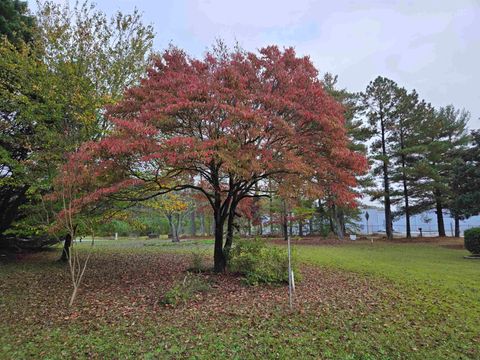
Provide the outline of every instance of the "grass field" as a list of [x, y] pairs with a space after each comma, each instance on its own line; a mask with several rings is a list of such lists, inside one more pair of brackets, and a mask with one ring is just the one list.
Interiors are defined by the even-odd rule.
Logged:
[[[296, 245], [297, 260], [302, 262], [303, 281], [298, 284], [294, 310], [288, 309], [286, 287], [261, 286], [248, 288], [235, 275], [198, 274], [208, 286], [208, 291], [193, 295], [186, 303], [175, 307], [162, 305], [159, 301], [165, 293], [185, 277], [186, 270], [191, 264], [191, 252], [200, 252], [210, 261], [212, 240], [184, 241], [176, 245], [162, 240], [96, 241], [84, 285], [73, 308], [67, 306], [70, 290], [68, 269], [56, 262], [60, 250], [32, 254], [0, 266], [0, 359], [44, 358], [177, 358], [198, 359], [225, 358], [248, 359], [266, 358], [381, 359], [480, 359], [480, 262], [462, 259], [466, 252], [433, 244], [354, 243], [324, 246]], [[84, 253], [90, 250], [85, 241], [81, 246]]]
[[297, 247], [300, 258], [319, 265], [373, 275], [394, 281], [415, 288], [431, 291], [440, 291], [443, 297], [451, 297], [461, 301], [464, 307], [467, 301], [473, 307], [479, 304], [480, 296], [480, 261], [467, 260], [462, 257], [469, 253], [465, 250], [454, 250], [434, 244], [390, 244], [381, 242], [373, 245], [368, 243], [354, 244], [349, 246]]

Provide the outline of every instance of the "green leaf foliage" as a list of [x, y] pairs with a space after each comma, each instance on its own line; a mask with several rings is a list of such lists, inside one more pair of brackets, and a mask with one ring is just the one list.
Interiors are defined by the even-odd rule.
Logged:
[[19, 46], [23, 42], [29, 42], [33, 40], [35, 28], [35, 18], [31, 16], [28, 10], [28, 6], [26, 1], [12, 0], [0, 0], [0, 37], [5, 36], [9, 42]]
[[[245, 240], [237, 241], [229, 253], [229, 270], [233, 272], [239, 273], [245, 276], [245, 283], [252, 285], [256, 285], [262, 283], [273, 284], [288, 283], [288, 256], [286, 248], [282, 248], [267, 246], [264, 241], [257, 239], [253, 240]], [[299, 277], [299, 273], [294, 270], [297, 281]]]
[[[38, 11], [34, 17], [29, 17], [26, 2], [5, 0], [0, 2], [0, 33], [6, 35], [0, 46], [0, 237], [7, 231], [14, 235], [26, 235], [44, 232], [60, 208], [60, 204], [43, 202], [44, 196], [52, 191], [54, 177], [66, 158], [66, 154], [77, 149], [82, 142], [102, 136], [111, 126], [104, 116], [106, 106], [119, 99], [123, 93], [125, 87], [134, 84], [145, 71], [153, 37], [152, 27], [143, 25], [140, 13], [126, 14], [118, 13], [110, 19], [87, 0], [72, 7], [48, 1], [38, 3]], [[20, 33], [18, 23], [23, 22], [27, 25], [36, 24], [36, 35], [34, 39]], [[19, 35], [24, 41], [17, 40]]]

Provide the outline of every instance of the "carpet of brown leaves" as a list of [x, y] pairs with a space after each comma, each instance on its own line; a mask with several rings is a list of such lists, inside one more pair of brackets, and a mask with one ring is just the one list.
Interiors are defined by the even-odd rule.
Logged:
[[[448, 317], [448, 309], [439, 311], [436, 304], [426, 307], [431, 298], [409, 292], [389, 281], [356, 273], [305, 265], [301, 265], [302, 279], [297, 285], [293, 309], [288, 308], [288, 286], [247, 286], [235, 274], [200, 274], [210, 285], [209, 291], [196, 294], [185, 303], [177, 306], [162, 306], [161, 300], [167, 291], [184, 278], [191, 263], [191, 256], [178, 253], [131, 251], [98, 251], [92, 255], [87, 272], [74, 306], [67, 307], [71, 289], [68, 266], [57, 262], [58, 252], [29, 254], [0, 269], [0, 331], [6, 331], [7, 337], [3, 347], [26, 358], [52, 357], [57, 358], [122, 358], [129, 354], [133, 359], [146, 355], [175, 358], [211, 358], [212, 351], [221, 352], [223, 358], [300, 358], [331, 358], [329, 351], [338, 352], [338, 359], [347, 354], [372, 354], [371, 358], [379, 358], [388, 353], [387, 358], [401, 358], [401, 352], [423, 352], [432, 358], [457, 358], [460, 353], [466, 358], [474, 358], [478, 353], [476, 336], [467, 325], [460, 326], [457, 319]], [[447, 343], [445, 339], [456, 336], [452, 329], [459, 329], [458, 337]]]
[[[67, 306], [71, 288], [68, 267], [55, 261], [55, 254], [38, 253], [25, 256], [20, 263], [40, 266], [41, 271], [21, 270], [21, 264], [18, 270], [0, 278], [0, 292], [5, 296], [15, 296], [15, 306], [9, 306], [5, 303], [0, 304], [0, 318], [5, 321], [43, 327], [64, 322], [75, 322], [93, 326], [99, 323], [114, 323], [125, 320], [140, 321], [145, 317], [179, 321], [196, 321], [200, 318], [207, 319], [220, 315], [230, 317], [247, 315], [267, 317], [280, 308], [288, 309], [288, 286], [245, 286], [239, 277], [232, 274], [218, 274], [205, 273], [201, 275], [212, 284], [211, 291], [195, 295], [187, 304], [174, 307], [161, 305], [160, 300], [176, 281], [181, 281], [189, 266], [189, 257], [185, 255], [160, 253], [144, 254], [93, 254], [83, 283], [73, 308]], [[382, 285], [353, 274], [307, 266], [302, 266], [303, 280], [297, 284], [295, 300], [295, 311], [303, 312], [310, 308], [322, 308], [335, 307], [352, 308], [361, 305], [375, 306], [382, 291]]]

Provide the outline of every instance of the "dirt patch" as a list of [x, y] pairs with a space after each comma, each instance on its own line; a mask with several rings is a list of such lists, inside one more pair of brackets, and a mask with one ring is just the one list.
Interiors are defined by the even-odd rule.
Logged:
[[[325, 237], [327, 238], [321, 237], [303, 237], [299, 238], [293, 238], [291, 241], [292, 244], [299, 245], [342, 245], [347, 244], [351, 242], [350, 240], [340, 240], [337, 238]], [[267, 238], [265, 240], [272, 244], [281, 245], [285, 245], [288, 243], [282, 238]]]
[[448, 244], [444, 245], [441, 245], [442, 247], [450, 249], [461, 250], [465, 250], [465, 248], [463, 244]]
[[395, 238], [391, 241], [393, 242], [400, 243], [422, 243], [443, 244], [445, 245], [450, 244], [456, 244], [463, 243], [463, 238], [451, 237], [413, 237], [411, 238]]

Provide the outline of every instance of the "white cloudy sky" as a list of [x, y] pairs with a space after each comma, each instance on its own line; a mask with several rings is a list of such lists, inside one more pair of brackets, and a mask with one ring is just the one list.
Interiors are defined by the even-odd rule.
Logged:
[[346, 0], [180, 0], [161, 0], [157, 1], [137, 0], [96, 0], [97, 5], [109, 14], [119, 9], [127, 12], [136, 7], [144, 13], [145, 21], [153, 25], [156, 32], [155, 48], [164, 49], [170, 42], [199, 57], [218, 37], [232, 45], [237, 40], [244, 49], [251, 50], [270, 44], [295, 47], [298, 53], [310, 55], [320, 72], [331, 72], [339, 75], [340, 85], [354, 91], [360, 91], [378, 75], [389, 77], [408, 89], [416, 89], [424, 98], [435, 106], [453, 104], [457, 107], [463, 107], [472, 113], [470, 128], [480, 128], [480, 68], [480, 0], [437, 0], [397, 1], [366, 0], [362, 1]]

